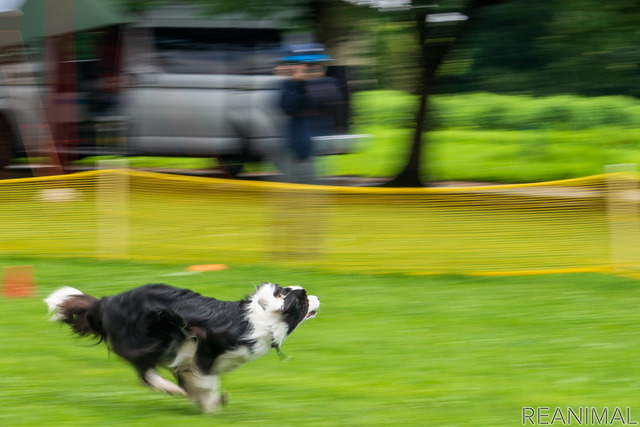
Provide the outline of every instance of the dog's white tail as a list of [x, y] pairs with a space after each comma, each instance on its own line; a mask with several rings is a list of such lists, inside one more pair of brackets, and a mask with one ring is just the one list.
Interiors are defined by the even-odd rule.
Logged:
[[44, 300], [48, 306], [49, 310], [49, 314], [55, 313], [50, 320], [55, 321], [62, 321], [64, 317], [58, 310], [61, 307], [65, 300], [74, 295], [83, 295], [83, 293], [77, 289], [68, 286], [59, 289], [51, 294]]

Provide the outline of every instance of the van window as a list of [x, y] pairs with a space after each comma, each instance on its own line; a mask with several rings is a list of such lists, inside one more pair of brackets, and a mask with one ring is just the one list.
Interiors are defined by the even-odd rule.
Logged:
[[171, 73], [243, 74], [251, 75], [258, 74], [271, 74], [275, 61], [281, 54], [281, 29], [213, 28], [184, 28], [156, 27], [152, 32], [155, 47], [160, 57], [160, 63], [164, 70]]

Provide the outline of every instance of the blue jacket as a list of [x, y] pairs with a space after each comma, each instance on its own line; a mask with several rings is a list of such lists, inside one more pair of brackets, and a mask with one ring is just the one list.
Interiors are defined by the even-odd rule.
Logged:
[[335, 127], [333, 113], [339, 98], [337, 81], [329, 76], [320, 79], [301, 81], [286, 81], [283, 87], [280, 106], [291, 119], [289, 125], [287, 139], [288, 146], [299, 159], [303, 160], [313, 155], [314, 150], [312, 138], [316, 136], [327, 135], [333, 133]]

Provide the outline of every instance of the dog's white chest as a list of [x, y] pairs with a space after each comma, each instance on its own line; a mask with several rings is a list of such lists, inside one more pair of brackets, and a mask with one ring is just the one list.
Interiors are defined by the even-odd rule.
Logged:
[[236, 349], [224, 353], [217, 357], [213, 365], [212, 370], [215, 374], [227, 372], [235, 369], [244, 364], [255, 360], [267, 354], [271, 348], [269, 343], [259, 341], [252, 346], [242, 346]]

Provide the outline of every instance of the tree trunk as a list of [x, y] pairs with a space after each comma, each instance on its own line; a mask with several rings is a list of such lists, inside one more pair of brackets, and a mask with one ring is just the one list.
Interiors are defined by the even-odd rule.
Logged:
[[426, 13], [415, 13], [415, 24], [419, 37], [421, 77], [418, 88], [420, 98], [417, 112], [415, 118], [415, 127], [409, 157], [402, 171], [391, 180], [383, 185], [390, 187], [423, 187], [424, 183], [421, 171], [423, 152], [425, 145], [425, 127], [428, 111], [428, 100], [431, 90], [433, 77], [449, 46], [440, 44], [427, 46], [427, 30]]
[[390, 181], [382, 185], [390, 187], [421, 187], [427, 185], [422, 174], [423, 151], [427, 151], [428, 147], [425, 138], [425, 125], [427, 121], [429, 110], [428, 98], [431, 92], [436, 72], [455, 42], [464, 31], [475, 12], [482, 7], [508, 2], [510, 0], [471, 0], [464, 11], [467, 17], [465, 21], [454, 23], [444, 26], [435, 24], [430, 27], [426, 19], [428, 14], [422, 9], [415, 9], [415, 25], [419, 36], [420, 52], [421, 80], [418, 88], [420, 99], [415, 121], [416, 125], [411, 148], [406, 164], [400, 173]]
[[419, 187], [423, 186], [423, 181], [421, 173], [422, 156], [424, 141], [424, 125], [426, 120], [428, 96], [430, 91], [430, 75], [432, 74], [429, 69], [430, 65], [428, 59], [428, 54], [426, 44], [426, 13], [416, 13], [415, 22], [417, 32], [419, 36], [421, 77], [418, 88], [420, 97], [419, 104], [415, 119], [415, 128], [409, 157], [405, 166], [399, 174], [385, 185], [391, 187]]

